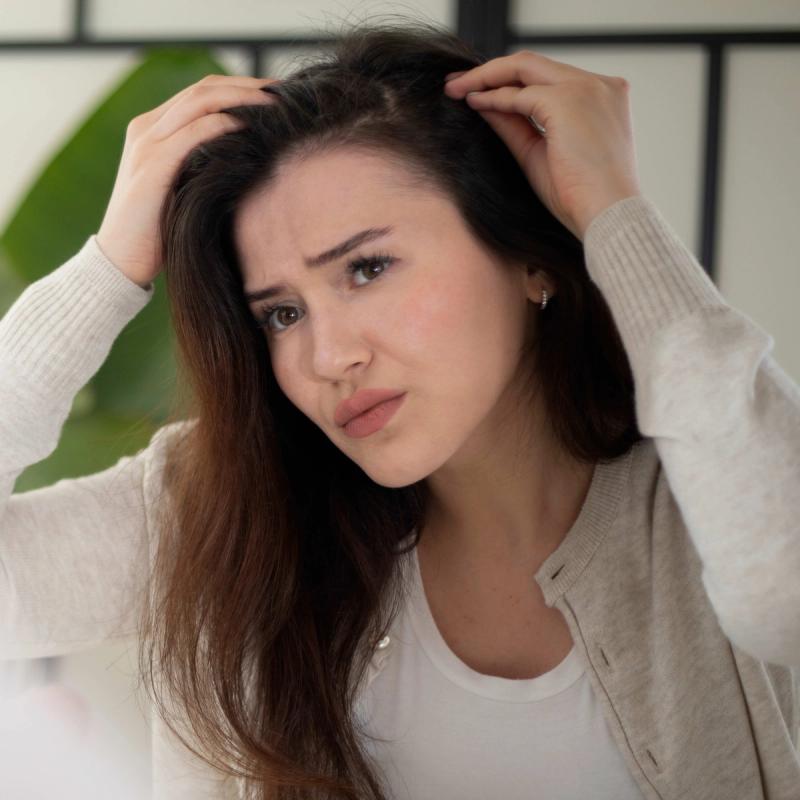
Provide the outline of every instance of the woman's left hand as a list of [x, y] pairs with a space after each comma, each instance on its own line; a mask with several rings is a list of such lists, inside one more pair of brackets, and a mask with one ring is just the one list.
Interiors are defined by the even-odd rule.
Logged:
[[[464, 97], [469, 106], [479, 112], [495, 131], [519, 163], [537, 195], [556, 218], [582, 241], [591, 221], [606, 208], [623, 198], [640, 194], [629, 100], [629, 83], [623, 78], [595, 74], [526, 50], [493, 59], [462, 73], [445, 84], [445, 94], [455, 99]], [[531, 114], [547, 131], [543, 138], [526, 118]]]

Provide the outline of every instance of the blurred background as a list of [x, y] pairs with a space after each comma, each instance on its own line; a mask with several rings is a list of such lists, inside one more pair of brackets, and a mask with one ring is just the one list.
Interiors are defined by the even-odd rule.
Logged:
[[[29, 283], [50, 272], [75, 253], [99, 225], [114, 182], [127, 123], [209, 72], [280, 77], [327, 45], [323, 30], [349, 20], [391, 20], [400, 15], [444, 24], [490, 57], [529, 48], [589, 70], [629, 79], [642, 187], [707, 270], [729, 303], [750, 316], [775, 338], [774, 358], [800, 383], [800, 322], [795, 306], [800, 289], [800, 0], [670, 0], [564, 0], [383, 2], [275, 0], [138, 0], [0, 0], [0, 316]], [[150, 797], [149, 709], [135, 678], [137, 641], [117, 642], [60, 658], [0, 662], [0, 769], [4, 774], [4, 797], [34, 797], [26, 773], [41, 772], [42, 756], [57, 784], [36, 784], [37, 796], [141, 798]], [[103, 469], [145, 445], [164, 417], [173, 374], [172, 339], [160, 275], [153, 300], [121, 334], [103, 368], [77, 397], [56, 452], [23, 472], [14, 488], [19, 492]]]

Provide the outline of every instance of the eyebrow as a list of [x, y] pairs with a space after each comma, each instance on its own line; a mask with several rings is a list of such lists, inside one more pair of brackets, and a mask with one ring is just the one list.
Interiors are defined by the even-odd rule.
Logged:
[[[375, 228], [368, 228], [357, 233], [330, 249], [312, 258], [304, 258], [305, 265], [310, 268], [323, 266], [339, 259], [360, 245], [393, 232], [394, 228], [390, 226]], [[250, 292], [245, 292], [245, 298], [248, 303], [270, 298], [283, 292], [287, 289], [286, 284], [278, 284]]]

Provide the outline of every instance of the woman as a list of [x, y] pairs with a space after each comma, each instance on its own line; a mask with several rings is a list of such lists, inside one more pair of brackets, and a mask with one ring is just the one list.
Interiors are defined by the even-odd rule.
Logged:
[[[75, 258], [26, 291], [0, 324], [5, 383], [3, 473], [11, 478], [53, 449], [73, 395], [99, 367], [118, 331], [148, 302], [163, 264], [188, 399], [144, 450], [102, 473], [7, 499], [2, 552], [13, 610], [2, 641], [16, 657], [61, 652], [134, 631], [143, 642], [141, 670], [160, 712], [154, 717], [156, 797], [219, 797], [230, 774], [241, 797], [790, 798], [800, 791], [797, 745], [798, 543], [792, 503], [800, 474], [800, 392], [769, 355], [774, 339], [724, 299], [639, 186], [626, 80], [587, 72], [528, 51], [486, 61], [445, 30], [420, 25], [353, 27], [330, 53], [259, 91], [264, 79], [212, 75], [131, 122], [117, 181], [102, 226]], [[41, 309], [59, 303], [55, 323]]]

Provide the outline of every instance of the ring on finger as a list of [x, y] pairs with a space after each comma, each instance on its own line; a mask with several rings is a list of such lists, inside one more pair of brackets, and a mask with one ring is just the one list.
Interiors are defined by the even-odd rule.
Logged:
[[543, 138], [546, 134], [546, 128], [539, 123], [531, 113], [527, 118], [531, 124], [537, 131]]

